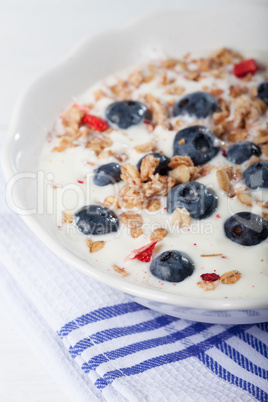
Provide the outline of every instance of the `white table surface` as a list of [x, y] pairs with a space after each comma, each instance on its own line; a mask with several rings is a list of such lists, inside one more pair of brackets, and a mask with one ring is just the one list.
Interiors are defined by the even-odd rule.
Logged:
[[[4, 136], [10, 120], [12, 108], [19, 93], [32, 78], [61, 59], [68, 50], [83, 36], [118, 26], [141, 14], [156, 10], [177, 8], [181, 9], [198, 7], [215, 3], [216, 0], [85, 0], [68, 1], [59, 0], [0, 0], [0, 137]], [[48, 371], [42, 364], [26, 342], [8, 320], [4, 312], [4, 306], [0, 306], [0, 402], [39, 402], [47, 401], [54, 402], [68, 401], [68, 397], [64, 393]]]

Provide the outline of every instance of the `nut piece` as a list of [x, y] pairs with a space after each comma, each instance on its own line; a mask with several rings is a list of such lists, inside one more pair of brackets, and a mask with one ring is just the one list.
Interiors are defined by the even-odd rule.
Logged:
[[165, 125], [164, 124], [165, 122], [169, 116], [168, 115], [168, 110], [167, 106], [162, 103], [159, 99], [155, 97], [151, 94], [146, 94], [145, 97], [145, 101], [149, 106], [152, 113], [153, 119], [153, 121], [157, 124]]
[[126, 183], [135, 185], [138, 184], [139, 186], [140, 182], [140, 175], [139, 171], [137, 167], [128, 163], [122, 166], [121, 167], [121, 179], [126, 182]]
[[63, 213], [63, 217], [62, 221], [63, 225], [65, 223], [71, 224], [73, 221], [73, 217], [72, 213], [68, 210], [65, 210]]
[[121, 217], [119, 217], [122, 223], [129, 228], [132, 229], [140, 228], [142, 226], [143, 222], [142, 216], [137, 213], [133, 212], [124, 212], [124, 213], [119, 216]]
[[174, 169], [181, 165], [184, 165], [190, 167], [190, 166], [194, 166], [192, 159], [188, 156], [178, 156], [178, 155], [171, 158], [171, 161], [168, 166], [172, 169]]
[[151, 212], [159, 210], [161, 207], [161, 201], [159, 199], [155, 198], [154, 198], [150, 200], [149, 201], [147, 207], [147, 209]]
[[238, 192], [237, 195], [238, 200], [243, 204], [248, 206], [252, 206], [253, 204], [252, 199], [250, 195], [242, 192]]
[[247, 94], [249, 90], [246, 86], [241, 86], [239, 85], [233, 86], [234, 85], [230, 86], [230, 93], [229, 93], [231, 97], [235, 98], [243, 94]]
[[259, 130], [258, 136], [254, 138], [254, 140], [255, 144], [259, 145], [263, 145], [268, 143], [268, 130]]
[[71, 107], [71, 108], [62, 113], [61, 117], [63, 126], [66, 127], [71, 128], [78, 131], [79, 125], [84, 114], [81, 110], [75, 107]]
[[213, 120], [215, 125], [217, 125], [224, 122], [229, 116], [230, 113], [229, 106], [226, 101], [222, 98], [221, 97], [219, 101], [220, 103], [220, 112], [217, 112], [213, 114]]
[[113, 144], [112, 140], [108, 136], [102, 135], [98, 135], [89, 140], [86, 144], [86, 148], [88, 148], [92, 150], [98, 157], [104, 149], [111, 146]]
[[235, 283], [240, 279], [242, 275], [239, 271], [235, 270], [224, 273], [220, 278], [220, 282], [223, 284], [231, 284]]
[[53, 152], [62, 152], [69, 148], [76, 147], [79, 145], [77, 144], [75, 144], [71, 142], [71, 141], [66, 138], [62, 138], [60, 141], [59, 146], [53, 148], [52, 151]]
[[119, 154], [115, 154], [114, 157], [120, 162], [126, 162], [127, 159], [128, 161], [128, 157], [126, 153], [121, 153]]
[[172, 216], [172, 220], [171, 221], [172, 225], [176, 225], [180, 227], [186, 227], [190, 226], [191, 220], [191, 218], [189, 212], [184, 208], [176, 208]]
[[136, 238], [143, 234], [143, 230], [139, 228], [135, 229], [132, 229], [131, 232], [131, 236], [134, 238]]
[[238, 129], [236, 130], [232, 130], [228, 136], [228, 140], [232, 142], [237, 142], [245, 140], [247, 137], [247, 131], [243, 129]]
[[119, 199], [117, 197], [113, 196], [108, 196], [104, 199], [103, 204], [106, 206], [110, 207], [114, 210], [116, 210], [120, 208], [121, 208], [122, 205], [119, 204], [121, 204]]
[[90, 253], [92, 253], [96, 252], [100, 250], [104, 247], [105, 243], [104, 241], [96, 241], [95, 243], [94, 241], [90, 247]]
[[161, 240], [167, 235], [168, 231], [166, 229], [162, 228], [158, 228], [156, 229], [151, 233], [150, 240], [152, 241], [156, 240], [160, 241]]
[[181, 165], [177, 167], [170, 172], [170, 176], [172, 177], [176, 180], [176, 184], [184, 183], [189, 181], [190, 179], [190, 172], [189, 167], [188, 167], [184, 165]]
[[145, 196], [149, 198], [153, 196], [154, 195], [167, 195], [167, 194], [175, 184], [176, 182], [174, 178], [166, 176], [161, 176], [158, 174], [150, 176], [151, 181], [149, 181], [145, 183], [143, 183], [143, 188]]
[[144, 77], [141, 71], [137, 70], [135, 70], [129, 75], [128, 80], [130, 84], [137, 88], [144, 82]]
[[131, 99], [132, 91], [132, 90], [130, 87], [128, 82], [120, 79], [118, 79], [116, 84], [113, 85], [109, 87], [109, 88], [113, 94], [115, 94], [118, 98], [122, 100], [126, 100]]
[[86, 245], [90, 248], [92, 246], [93, 242], [90, 238], [87, 238], [86, 241]]
[[114, 271], [120, 274], [124, 277], [128, 276], [128, 273], [123, 269], [114, 264], [113, 267]]
[[226, 171], [222, 169], [221, 169], [216, 172], [216, 174], [217, 178], [220, 189], [221, 189], [226, 192], [228, 192], [230, 189], [231, 185], [229, 177]]
[[134, 149], [139, 153], [145, 153], [153, 151], [155, 148], [155, 146], [153, 142], [152, 141], [139, 145], [135, 146]]
[[166, 69], [172, 69], [177, 65], [178, 61], [178, 60], [171, 58], [167, 58], [169, 59], [165, 59], [161, 62], [161, 66]]
[[198, 286], [202, 288], [206, 291], [210, 291], [213, 290], [219, 285], [220, 281], [218, 280], [216, 281], [212, 281], [214, 282], [208, 281], [201, 281], [197, 283]]
[[227, 174], [230, 180], [231, 180], [235, 177], [236, 173], [234, 170], [235, 169], [231, 166], [226, 166], [221, 169], [224, 170]]
[[150, 154], [152, 155], [147, 155], [142, 161], [140, 168], [140, 172], [141, 179], [143, 182], [147, 180], [151, 175], [153, 175], [160, 162], [160, 158], [155, 158], [154, 155]]
[[180, 86], [175, 84], [171, 84], [165, 91], [165, 94], [174, 95], [182, 95], [184, 93], [185, 89], [183, 86]]
[[136, 185], [134, 186], [127, 185], [120, 189], [119, 196], [122, 197], [122, 202], [125, 208], [130, 209], [136, 207], [140, 209], [146, 208], [147, 204], [147, 200], [144, 193], [143, 189], [142, 189]]

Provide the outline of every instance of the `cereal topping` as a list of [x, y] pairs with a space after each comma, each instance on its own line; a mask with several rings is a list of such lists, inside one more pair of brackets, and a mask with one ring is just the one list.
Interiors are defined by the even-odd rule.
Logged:
[[62, 222], [63, 224], [66, 223], [70, 224], [73, 223], [73, 216], [71, 212], [67, 210], [66, 209], [63, 213], [63, 217]]
[[137, 229], [131, 229], [131, 236], [134, 238], [136, 238], [142, 235], [143, 234], [143, 230], [139, 228]]
[[233, 284], [237, 282], [241, 277], [242, 276], [240, 272], [236, 270], [235, 270], [224, 273], [220, 278], [220, 282], [224, 284]]
[[191, 218], [189, 212], [184, 208], [176, 208], [176, 209], [173, 214], [172, 217], [171, 223], [174, 225], [181, 227], [186, 227], [190, 226], [191, 222]]
[[237, 195], [238, 200], [243, 204], [248, 206], [252, 206], [253, 204], [251, 196], [249, 194], [242, 192], [238, 192]]
[[132, 229], [140, 228], [142, 226], [143, 222], [142, 216], [137, 213], [133, 212], [124, 212], [119, 217], [122, 223], [129, 228]]
[[215, 288], [219, 285], [220, 281], [219, 280], [213, 281], [208, 281], [202, 280], [197, 283], [198, 286], [202, 288], [206, 291], [210, 291], [215, 290]]
[[150, 154], [151, 155], [147, 155], [142, 161], [140, 169], [141, 173], [141, 180], [144, 182], [151, 176], [153, 175], [155, 171], [159, 164], [160, 160], [159, 158], [155, 158], [154, 155]]
[[166, 229], [162, 228], [157, 228], [159, 229], [155, 229], [151, 234], [150, 239], [152, 241], [156, 240], [160, 241], [161, 240], [167, 235], [168, 231]]
[[146, 102], [149, 106], [152, 112], [154, 122], [158, 124], [163, 125], [168, 118], [168, 109], [166, 105], [157, 98], [151, 94], [146, 94], [145, 96], [145, 100]]
[[128, 272], [127, 272], [122, 268], [121, 268], [114, 264], [113, 267], [114, 271], [120, 274], [124, 277], [128, 276], [129, 275]]
[[152, 142], [143, 143], [145, 144], [138, 145], [134, 147], [135, 150], [140, 153], [144, 153], [151, 152], [155, 150], [155, 147], [154, 142], [150, 141]]
[[227, 192], [230, 190], [231, 184], [229, 177], [226, 171], [222, 169], [221, 169], [216, 172], [216, 173], [219, 186], [223, 191]]
[[103, 241], [98, 241], [94, 242], [90, 239], [88, 239], [90, 238], [86, 239], [86, 243], [90, 250], [90, 253], [94, 253], [99, 251], [105, 246], [105, 242]]

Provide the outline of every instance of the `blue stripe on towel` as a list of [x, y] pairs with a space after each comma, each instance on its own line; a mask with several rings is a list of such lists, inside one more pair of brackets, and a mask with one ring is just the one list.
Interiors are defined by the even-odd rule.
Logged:
[[85, 350], [95, 344], [99, 344], [117, 338], [147, 331], [151, 331], [162, 327], [168, 325], [173, 322], [180, 320], [174, 317], [168, 316], [160, 316], [155, 319], [139, 323], [131, 326], [123, 327], [110, 328], [106, 330], [98, 332], [90, 336], [90, 339], [84, 339], [80, 341], [75, 345], [70, 347], [69, 351], [73, 358], [81, 354]]
[[267, 345], [266, 345], [261, 341], [252, 335], [246, 332], [243, 332], [239, 334], [238, 337], [250, 346], [259, 353], [266, 358], [268, 358], [268, 350]]
[[216, 345], [218, 349], [240, 366], [253, 374], [254, 374], [264, 379], [268, 379], [268, 371], [254, 364], [245, 356], [229, 345], [225, 342], [223, 342]]
[[258, 400], [262, 402], [268, 402], [268, 394], [263, 390], [257, 387], [253, 384], [242, 379], [232, 374], [226, 369], [219, 364], [212, 358], [202, 351], [198, 356], [199, 360], [215, 374], [219, 377], [232, 384], [237, 386], [246, 391], [256, 398]]
[[143, 310], [147, 310], [147, 308], [135, 302], [128, 302], [130, 303], [125, 303], [101, 308], [97, 310], [95, 310], [90, 313], [83, 315], [72, 321], [66, 324], [58, 331], [58, 335], [62, 338], [66, 337], [73, 331], [79, 328], [88, 324], [107, 319], [121, 315], [138, 311]]
[[87, 373], [92, 370], [94, 370], [100, 365], [110, 360], [115, 360], [140, 351], [177, 342], [179, 340], [191, 336], [195, 335], [203, 331], [212, 326], [212, 324], [195, 323], [183, 329], [172, 334], [135, 343], [129, 345], [121, 348], [106, 352], [105, 354], [100, 354], [95, 356], [86, 363], [82, 364], [82, 369]]
[[214, 346], [218, 343], [231, 337], [245, 330], [253, 325], [239, 325], [230, 328], [217, 335], [212, 336], [209, 338], [198, 343], [199, 344], [192, 345], [180, 351], [158, 356], [144, 361], [136, 365], [111, 371], [104, 374], [103, 377], [98, 379], [95, 384], [98, 389], [103, 390], [106, 386], [110, 384], [116, 379], [125, 376], [130, 376], [144, 372], [153, 368], [161, 366], [170, 363], [185, 359], [189, 357], [194, 356], [209, 349]]
[[264, 323], [259, 323], [255, 325], [260, 328], [262, 330], [266, 332], [268, 332], [268, 322], [262, 322]]

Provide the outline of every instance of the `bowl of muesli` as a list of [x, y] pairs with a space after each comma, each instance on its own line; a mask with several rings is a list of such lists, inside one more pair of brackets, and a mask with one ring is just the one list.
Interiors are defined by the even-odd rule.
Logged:
[[[219, 5], [195, 12], [166, 12], [144, 16], [123, 29], [83, 40], [62, 63], [40, 77], [26, 90], [17, 103], [2, 154], [4, 171], [10, 194], [18, 212], [36, 235], [62, 259], [94, 278], [127, 293], [146, 306], [170, 315], [204, 322], [235, 323], [261, 322], [268, 320], [268, 109], [268, 97], [267, 6], [249, 2], [231, 2], [228, 7]], [[197, 34], [189, 35], [189, 26]], [[225, 20], [231, 28], [226, 31]]]

